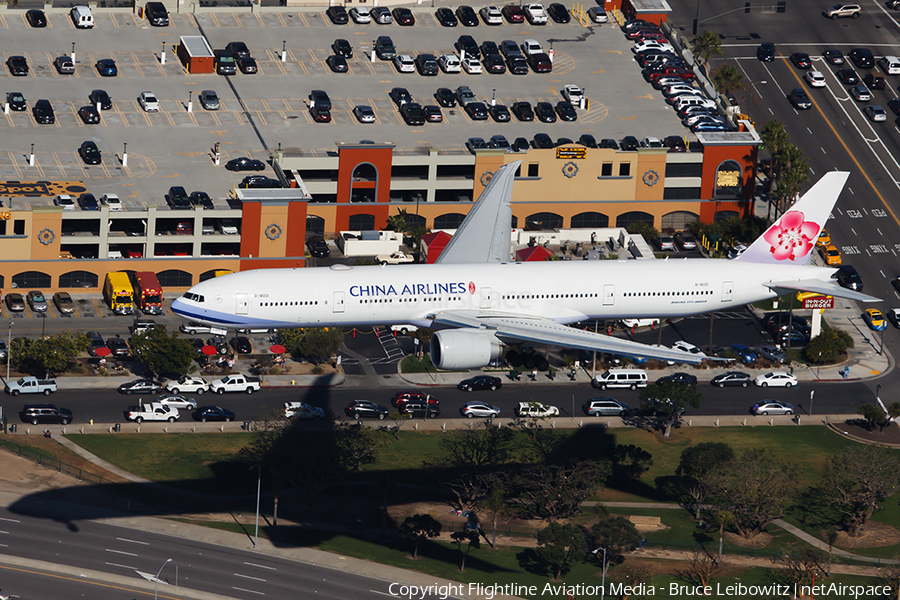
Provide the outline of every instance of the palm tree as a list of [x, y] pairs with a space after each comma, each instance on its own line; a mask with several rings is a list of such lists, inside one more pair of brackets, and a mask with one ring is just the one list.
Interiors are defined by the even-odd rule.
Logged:
[[713, 79], [718, 92], [727, 96], [735, 91], [744, 87], [745, 83], [743, 74], [735, 66], [726, 64], [720, 67], [714, 74]]
[[692, 43], [692, 52], [701, 59], [705, 68], [710, 58], [722, 54], [722, 46], [719, 34], [707, 30], [700, 36], [695, 37]]
[[394, 231], [406, 234], [410, 230], [410, 226], [406, 209], [398, 209], [398, 214], [387, 217], [386, 228], [388, 230]]

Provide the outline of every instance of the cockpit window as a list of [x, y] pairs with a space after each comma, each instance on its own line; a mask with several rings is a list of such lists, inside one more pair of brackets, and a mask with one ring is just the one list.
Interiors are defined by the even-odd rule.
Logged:
[[191, 292], [187, 292], [183, 294], [184, 299], [185, 298], [199, 303], [203, 303], [205, 301], [204, 296], [190, 293]]

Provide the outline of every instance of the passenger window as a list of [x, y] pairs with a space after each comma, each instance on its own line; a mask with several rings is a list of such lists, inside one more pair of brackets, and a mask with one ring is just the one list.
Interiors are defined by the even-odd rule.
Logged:
[[612, 177], [613, 164], [610, 162], [602, 164], [601, 172], [601, 176], [606, 177]]
[[626, 162], [624, 163], [620, 163], [619, 168], [619, 176], [623, 177], [630, 176], [630, 168], [631, 164]]
[[539, 177], [539, 163], [532, 163], [528, 165], [528, 177]]

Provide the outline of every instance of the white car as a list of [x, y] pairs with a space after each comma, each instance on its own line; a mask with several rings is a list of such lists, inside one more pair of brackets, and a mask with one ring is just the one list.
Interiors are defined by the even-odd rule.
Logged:
[[108, 207], [109, 211], [114, 212], [120, 212], [123, 210], [123, 206], [121, 200], [116, 194], [109, 193], [101, 196], [100, 203]]
[[174, 394], [178, 394], [182, 392], [202, 394], [209, 390], [209, 383], [202, 378], [191, 376], [184, 376], [176, 381], [171, 381], [167, 382], [165, 389]]
[[591, 21], [595, 23], [608, 23], [608, 15], [602, 7], [591, 7], [588, 11], [588, 15]]
[[786, 372], [771, 372], [757, 376], [754, 380], [754, 384], [760, 387], [785, 387], [789, 388], [798, 385], [798, 379], [792, 375]]
[[682, 83], [678, 83], [662, 88], [662, 92], [665, 98], [670, 98], [680, 93], [691, 93], [697, 95], [702, 94], [702, 91], [695, 87]]
[[461, 64], [459, 59], [457, 56], [450, 54], [444, 54], [439, 57], [438, 62], [441, 69], [446, 73], [461, 73]]
[[469, 74], [480, 74], [483, 72], [483, 68], [480, 62], [475, 58], [470, 56], [466, 56], [462, 62], [463, 69]]
[[821, 72], [817, 71], [807, 71], [804, 77], [810, 87], [819, 88], [826, 86], [826, 81], [825, 77]]
[[690, 88], [686, 90], [681, 89], [673, 93], [669, 96], [665, 100], [668, 104], [673, 105], [682, 97], [695, 97], [706, 98], [703, 92], [694, 88]]
[[161, 404], [165, 406], [170, 406], [177, 409], [182, 409], [193, 410], [197, 408], [197, 401], [191, 398], [188, 398], [177, 393], [160, 394], [153, 402]]
[[519, 402], [515, 412], [517, 416], [522, 417], [544, 418], [548, 417], [557, 416], [560, 414], [559, 408], [555, 406], [547, 405], [537, 402]]
[[634, 328], [647, 327], [654, 327], [659, 325], [660, 320], [655, 318], [646, 318], [644, 319], [623, 319], [622, 324], [626, 327], [630, 329]]
[[682, 340], [679, 340], [674, 343], [672, 348], [689, 354], [699, 355], [703, 356], [703, 352], [699, 348], [692, 344]]
[[543, 53], [544, 51], [541, 45], [537, 40], [531, 39], [526, 39], [523, 43], [521, 47], [523, 53], [526, 57], [530, 55]]
[[668, 43], [663, 43], [652, 40], [642, 41], [637, 43], [632, 47], [632, 51], [636, 54], [651, 50], [655, 50], [663, 52], [674, 52], [674, 49], [672, 45]]
[[220, 221], [220, 229], [223, 234], [230, 235], [237, 235], [239, 232], [236, 222], [233, 218], [222, 218]]
[[523, 6], [526, 18], [532, 25], [546, 25], [548, 21], [548, 15], [541, 4], [534, 3]]
[[54, 198], [54, 205], [61, 207], [65, 211], [74, 211], [76, 206], [76, 202], [74, 197], [70, 195], [66, 194], [58, 195]]
[[415, 262], [413, 257], [400, 251], [396, 251], [388, 255], [376, 255], [375, 259], [378, 263], [383, 265], [388, 264], [402, 264], [411, 263]]
[[887, 120], [887, 114], [883, 107], [876, 105], [867, 105], [864, 109], [864, 113], [871, 121], [876, 122], [883, 122]]
[[878, 67], [887, 75], [895, 75], [900, 74], [900, 58], [893, 56], [885, 56], [878, 60]]
[[411, 56], [407, 55], [396, 55], [393, 60], [396, 70], [401, 73], [411, 73], [415, 72], [415, 63]]
[[503, 18], [501, 10], [498, 7], [491, 5], [480, 8], [480, 13], [485, 23], [489, 25], [499, 25], [503, 24]]
[[152, 92], [145, 91], [140, 93], [138, 100], [139, 104], [145, 112], [157, 112], [160, 110], [158, 101], [156, 97]]
[[794, 414], [794, 406], [789, 403], [768, 399], [770, 400], [764, 400], [754, 405], [751, 409], [754, 415], [767, 415], [771, 414], [776, 415], [790, 415]]
[[285, 402], [283, 409], [285, 418], [311, 419], [324, 418], [324, 410], [321, 408], [312, 406], [304, 402]]
[[366, 24], [371, 22], [371, 15], [369, 9], [365, 7], [354, 7], [349, 10], [349, 14], [355, 23], [360, 24]]
[[563, 93], [563, 97], [567, 99], [574, 107], [579, 108], [581, 105], [582, 100], [584, 100], [585, 96], [584, 92], [579, 86], [571, 84], [564, 85]]

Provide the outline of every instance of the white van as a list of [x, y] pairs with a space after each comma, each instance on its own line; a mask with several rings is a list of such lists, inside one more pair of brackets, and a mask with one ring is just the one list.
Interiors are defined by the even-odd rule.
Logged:
[[646, 387], [648, 384], [648, 378], [647, 374], [644, 370], [636, 369], [610, 369], [602, 374], [598, 374], [592, 382], [592, 386], [599, 389], [604, 390], [608, 388], [628, 388], [635, 390], [639, 387]]
[[75, 6], [70, 10], [71, 17], [76, 28], [94, 28], [94, 21], [92, 13], [89, 7], [85, 6]]

